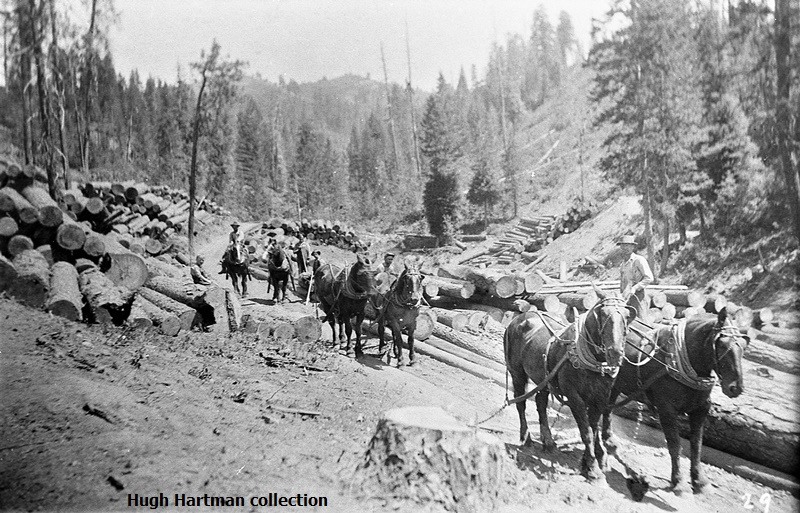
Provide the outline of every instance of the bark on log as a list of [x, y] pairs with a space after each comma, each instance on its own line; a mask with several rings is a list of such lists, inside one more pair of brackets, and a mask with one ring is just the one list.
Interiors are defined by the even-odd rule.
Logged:
[[475, 285], [476, 291], [485, 295], [493, 295], [502, 298], [508, 298], [515, 294], [517, 286], [514, 278], [503, 273], [488, 269], [476, 269], [468, 266], [448, 264], [439, 268], [438, 275], [441, 276], [469, 281]]
[[150, 277], [146, 283], [147, 287], [185, 305], [196, 309], [204, 303], [204, 297], [207, 287], [193, 283], [192, 279], [176, 279], [164, 276], [155, 275]]
[[48, 296], [45, 307], [48, 312], [72, 321], [78, 321], [82, 320], [82, 312], [83, 304], [82, 297], [78, 283], [78, 273], [74, 266], [67, 262], [57, 262], [51, 267], [50, 276], [50, 287]]
[[459, 358], [467, 361], [473, 364], [478, 365], [490, 371], [502, 375], [507, 371], [505, 365], [489, 359], [467, 349], [463, 348], [436, 336], [430, 336], [424, 343]]
[[[130, 312], [126, 321], [127, 325], [135, 329], [147, 329], [153, 327], [153, 321], [152, 317], [145, 306], [143, 304], [146, 300], [137, 294], [131, 306]], [[175, 324], [179, 327], [179, 320], [175, 316]], [[154, 304], [152, 308], [156, 308]]]
[[16, 279], [17, 275], [17, 271], [12, 262], [0, 253], [0, 292], [7, 290]]
[[664, 290], [667, 301], [677, 306], [692, 307], [704, 309], [707, 301], [706, 296], [699, 291], [691, 290]]
[[19, 302], [34, 308], [40, 308], [44, 306], [49, 288], [49, 268], [46, 260], [42, 254], [32, 249], [28, 249], [15, 256], [13, 263], [16, 270], [16, 277], [8, 289], [9, 296], [16, 298]]
[[38, 222], [38, 210], [25, 198], [17, 191], [10, 187], [3, 187], [0, 191], [0, 211], [16, 215], [22, 223], [31, 224]]
[[428, 301], [431, 306], [434, 306], [449, 309], [458, 308], [456, 309], [484, 312], [494, 319], [498, 322], [502, 322], [505, 313], [502, 309], [492, 306], [454, 298], [440, 296], [436, 298], [432, 298]]
[[504, 363], [503, 341], [494, 337], [489, 336], [484, 332], [475, 328], [465, 327], [463, 331], [457, 332], [450, 328], [441, 324], [437, 324], [432, 331], [434, 336], [500, 364]]
[[425, 286], [432, 285], [438, 287], [438, 294], [434, 294], [428, 293], [430, 297], [437, 295], [442, 295], [464, 299], [469, 299], [475, 292], [475, 285], [468, 281], [453, 279], [449, 279], [427, 275], [424, 279]]
[[796, 328], [782, 328], [769, 325], [765, 325], [758, 329], [752, 329], [755, 336], [750, 338], [758, 338], [758, 339], [784, 349], [795, 351], [800, 351], [800, 329]]
[[441, 323], [457, 332], [462, 331], [468, 323], [468, 317], [461, 313], [449, 310], [438, 308], [433, 308], [433, 310], [437, 316], [437, 322]]
[[196, 309], [186, 305], [146, 286], [139, 289], [139, 294], [146, 299], [158, 307], [176, 315], [180, 320], [182, 329], [188, 331], [195, 323], [198, 317]]
[[493, 436], [466, 426], [437, 407], [407, 407], [388, 411], [380, 421], [363, 459], [356, 469], [353, 484], [359, 495], [366, 497], [391, 496], [416, 503], [421, 507], [432, 504], [450, 511], [489, 511], [494, 509], [498, 499], [498, 488], [503, 484], [504, 464], [507, 458], [504, 445]]
[[53, 198], [51, 198], [47, 190], [36, 185], [29, 185], [20, 192], [38, 211], [38, 218], [41, 225], [49, 227], [57, 227], [62, 223], [64, 216], [63, 212]]
[[322, 338], [322, 324], [315, 316], [284, 309], [271, 309], [261, 314], [262, 318], [256, 320], [250, 319], [244, 329], [251, 332], [255, 325], [257, 332], [283, 340], [289, 340], [296, 337], [301, 343], [314, 343]]
[[132, 294], [130, 290], [117, 286], [104, 274], [95, 267], [91, 267], [79, 275], [79, 287], [89, 306], [94, 322], [102, 324], [121, 323], [127, 316]]
[[33, 250], [35, 246], [30, 237], [18, 233], [9, 239], [7, 249], [8, 254], [15, 257], [24, 252], [29, 250]]
[[750, 343], [744, 353], [744, 358], [757, 363], [768, 366], [774, 369], [796, 375], [800, 375], [800, 353], [772, 345], [757, 339], [751, 339]]

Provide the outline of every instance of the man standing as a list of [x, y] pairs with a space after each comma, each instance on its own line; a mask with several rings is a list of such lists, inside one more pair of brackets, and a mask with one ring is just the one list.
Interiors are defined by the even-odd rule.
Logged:
[[637, 245], [634, 235], [624, 235], [618, 243], [623, 255], [623, 261], [620, 271], [620, 290], [623, 296], [627, 300], [628, 304], [636, 308], [640, 319], [646, 319], [645, 315], [649, 307], [649, 298], [646, 292], [646, 286], [653, 282], [654, 277], [646, 258], [635, 253]]
[[194, 283], [202, 285], [209, 286], [213, 284], [210, 278], [206, 272], [203, 268], [204, 258], [199, 255], [196, 257], [196, 261], [195, 265], [192, 265], [190, 269], [191, 275]]

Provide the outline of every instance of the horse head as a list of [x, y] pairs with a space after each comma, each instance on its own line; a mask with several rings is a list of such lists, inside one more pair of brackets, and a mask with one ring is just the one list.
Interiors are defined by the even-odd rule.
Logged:
[[418, 269], [415, 265], [405, 265], [403, 271], [396, 282], [395, 293], [398, 301], [402, 304], [418, 307], [422, 299], [422, 276]]
[[377, 295], [375, 276], [377, 272], [369, 269], [369, 259], [360, 254], [356, 254], [357, 260], [351, 269], [349, 279], [354, 290], [359, 293], [365, 293], [368, 295]]
[[624, 354], [624, 347], [629, 324], [636, 318], [636, 310], [626, 304], [625, 300], [615, 295], [605, 293], [593, 284], [594, 288], [599, 300], [589, 311], [586, 317], [585, 329], [588, 333], [588, 340], [605, 355], [608, 364], [617, 366], [621, 365]]
[[743, 335], [728, 315], [727, 309], [723, 308], [718, 314], [717, 321], [712, 330], [712, 342], [715, 364], [714, 369], [720, 379], [723, 392], [728, 397], [735, 398], [743, 392], [743, 371], [741, 362], [744, 351], [749, 344], [749, 337]]

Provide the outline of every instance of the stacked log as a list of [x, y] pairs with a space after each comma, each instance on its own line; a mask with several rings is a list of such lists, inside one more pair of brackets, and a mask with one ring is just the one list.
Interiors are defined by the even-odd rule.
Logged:
[[79, 284], [81, 292], [89, 305], [93, 321], [102, 324], [119, 323], [127, 317], [132, 296], [132, 292], [125, 288], [117, 286], [103, 273], [97, 267], [91, 267], [79, 274]]
[[476, 269], [468, 266], [448, 264], [439, 268], [438, 275], [447, 278], [453, 278], [466, 281], [469, 281], [475, 285], [476, 292], [484, 295], [502, 298], [508, 298], [514, 295], [517, 289], [516, 280], [506, 274], [496, 271], [488, 269]]
[[32, 249], [28, 249], [15, 256], [13, 263], [16, 275], [7, 290], [8, 294], [23, 304], [35, 308], [42, 308], [45, 304], [50, 284], [49, 268], [46, 260], [42, 254]]
[[46, 303], [46, 310], [53, 314], [67, 319], [73, 321], [78, 321], [82, 320], [83, 299], [78, 282], [78, 273], [74, 266], [66, 262], [57, 262], [52, 265], [50, 272], [50, 279], [49, 292]]
[[352, 228], [347, 226], [339, 220], [307, 219], [296, 220], [275, 218], [264, 221], [257, 235], [260, 239], [273, 238], [278, 242], [284, 242], [288, 245], [293, 244], [298, 236], [302, 235], [315, 244], [336, 246], [342, 249], [359, 251], [364, 250], [368, 247], [355, 232]]

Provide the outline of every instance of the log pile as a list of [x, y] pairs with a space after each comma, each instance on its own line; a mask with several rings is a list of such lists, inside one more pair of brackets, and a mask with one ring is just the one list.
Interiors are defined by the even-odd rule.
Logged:
[[[192, 283], [186, 267], [180, 266], [163, 252], [175, 244], [174, 235], [184, 229], [182, 215], [188, 217], [188, 194], [165, 187], [131, 182], [119, 183], [90, 182], [62, 192], [58, 199], [51, 198], [42, 179], [43, 173], [32, 166], [21, 167], [9, 158], [0, 161], [0, 288], [17, 301], [34, 308], [41, 308], [69, 320], [132, 326], [138, 328], [154, 327], [171, 336], [200, 324], [210, 330], [225, 332], [238, 327], [240, 313], [237, 299], [218, 287], [199, 287]], [[213, 203], [201, 201], [198, 207], [198, 222], [201, 227], [217, 220], [217, 214], [226, 212]]]
[[[517, 261], [529, 262], [533, 260], [532, 253], [539, 250], [554, 239], [554, 230], [558, 218], [554, 216], [542, 215], [544, 216], [526, 217], [520, 218], [519, 223], [513, 228], [494, 241], [493, 245], [484, 252], [477, 254], [461, 262], [476, 266], [496, 266], [507, 265]], [[467, 240], [463, 236], [461, 240]]]
[[[347, 250], [364, 250], [368, 248], [352, 228], [337, 220], [332, 221], [323, 219], [303, 219], [299, 221], [279, 218], [273, 218], [263, 222], [257, 236], [262, 240], [271, 237], [279, 243], [284, 242], [288, 245], [292, 245], [297, 239], [298, 235], [302, 235], [315, 244], [335, 246]], [[257, 245], [259, 241], [247, 238], [244, 243], [254, 248], [254, 252], [259, 249]]]

